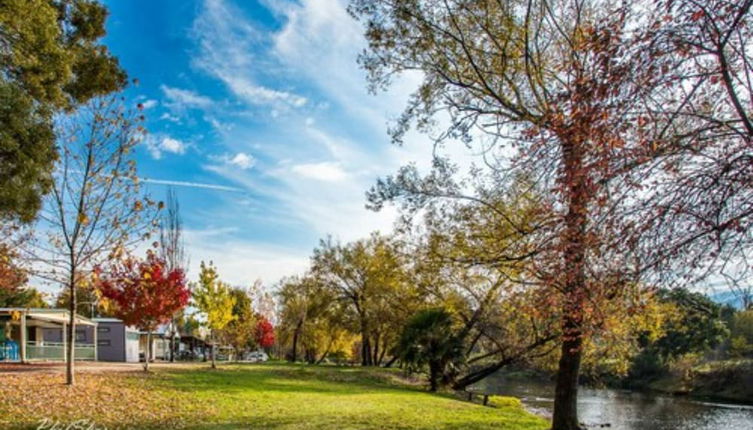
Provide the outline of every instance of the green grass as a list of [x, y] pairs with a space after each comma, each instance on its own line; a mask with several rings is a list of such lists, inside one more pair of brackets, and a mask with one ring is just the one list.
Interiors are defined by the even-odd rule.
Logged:
[[[132, 409], [114, 413], [106, 408], [83, 417], [47, 411], [48, 415], [68, 421], [74, 418], [88, 418], [101, 426], [133, 428], [159, 428], [174, 427], [196, 429], [490, 429], [543, 430], [549, 426], [547, 422], [526, 412], [517, 402], [501, 402], [498, 408], [487, 407], [459, 400], [448, 394], [429, 394], [422, 387], [410, 385], [400, 380], [398, 372], [381, 369], [348, 368], [278, 364], [258, 365], [224, 365], [215, 371], [200, 367], [158, 370], [155, 374], [145, 377], [134, 374], [122, 375], [107, 375], [107, 381], [84, 381], [94, 387], [109, 384], [122, 384], [126, 393], [117, 403], [129, 404], [129, 397], [139, 397]], [[89, 393], [87, 399], [96, 400], [96, 393]], [[158, 406], [159, 411], [149, 410]]]
[[398, 381], [394, 372], [356, 368], [341, 368], [314, 366], [269, 364], [257, 366], [229, 366], [217, 372], [170, 372], [163, 381], [164, 386], [192, 393], [198, 402], [212, 403], [217, 410], [215, 422], [194, 427], [211, 429], [232, 428], [299, 429], [540, 429], [546, 428], [546, 422], [528, 414], [520, 407], [491, 408], [460, 401], [451, 396], [425, 393], [420, 387], [409, 386]]

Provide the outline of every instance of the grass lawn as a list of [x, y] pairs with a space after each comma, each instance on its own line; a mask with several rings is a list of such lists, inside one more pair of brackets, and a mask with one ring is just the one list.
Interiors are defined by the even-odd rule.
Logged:
[[162, 368], [147, 376], [136, 372], [114, 373], [81, 373], [74, 388], [62, 386], [63, 375], [22, 373], [0, 376], [0, 428], [36, 428], [44, 417], [58, 422], [64, 427], [77, 420], [91, 420], [98, 428], [285, 429], [495, 429], [544, 430], [549, 426], [546, 421], [527, 413], [515, 401], [499, 408], [486, 407], [458, 400], [449, 395], [431, 394], [398, 379], [399, 372], [389, 370], [279, 364], [223, 365], [215, 372], [205, 366]]

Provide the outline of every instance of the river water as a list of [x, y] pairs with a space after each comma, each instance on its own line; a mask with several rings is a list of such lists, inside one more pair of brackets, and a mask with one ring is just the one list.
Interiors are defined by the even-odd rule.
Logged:
[[[590, 429], [607, 428], [615, 430], [753, 430], [753, 406], [699, 400], [665, 395], [624, 390], [580, 388], [578, 401], [580, 421]], [[471, 388], [471, 390], [487, 393], [518, 397], [529, 410], [540, 415], [551, 416], [553, 401], [553, 385], [544, 383], [515, 380], [507, 380], [504, 375], [498, 374], [490, 377]]]

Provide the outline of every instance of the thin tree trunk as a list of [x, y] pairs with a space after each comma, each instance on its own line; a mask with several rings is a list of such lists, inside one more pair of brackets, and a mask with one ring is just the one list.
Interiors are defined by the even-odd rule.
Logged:
[[216, 343], [214, 337], [215, 336], [212, 336], [211, 353], [211, 367], [212, 369], [216, 369]]
[[376, 364], [379, 366], [381, 366], [382, 361], [383, 362], [387, 352], [387, 348], [383, 347], [381, 352], [379, 356]]
[[362, 343], [361, 348], [362, 362], [362, 366], [372, 366], [371, 348], [369, 336], [368, 323], [366, 317], [362, 315], [360, 319], [361, 337]]
[[398, 356], [396, 355], [395, 354], [384, 366], [385, 368], [389, 368], [398, 360]]
[[153, 354], [152, 341], [152, 332], [150, 328], [147, 332], [147, 343], [145, 353], [145, 358], [144, 371], [147, 372], [149, 371], [149, 364]]
[[430, 392], [436, 392], [438, 388], [438, 383], [440, 372], [439, 366], [434, 362], [430, 362], [429, 365], [430, 373], [429, 371]]
[[324, 352], [321, 356], [316, 362], [317, 363], [314, 364], [319, 365], [325, 360], [331, 349], [332, 344], [334, 343], [334, 339], [330, 339], [330, 340], [327, 347]]
[[175, 334], [174, 328], [172, 331], [171, 329], [170, 349], [170, 354], [169, 359], [170, 363], [174, 363], [175, 359], [174, 355], [175, 355]]
[[379, 364], [378, 357], [379, 357], [380, 343], [380, 334], [376, 332], [374, 339], [374, 343], [372, 357], [372, 364], [376, 366], [380, 365]]
[[302, 321], [299, 321], [294, 332], [292, 348], [291, 356], [291, 360], [290, 361], [294, 363], [297, 361], [297, 347], [299, 335], [300, 330], [302, 325]]
[[67, 336], [66, 367], [66, 385], [74, 385], [75, 381], [75, 371], [74, 366], [75, 358], [75, 354], [76, 312], [77, 303], [75, 291], [75, 271], [72, 268], [69, 281], [70, 300], [69, 307], [69, 322], [66, 335]]

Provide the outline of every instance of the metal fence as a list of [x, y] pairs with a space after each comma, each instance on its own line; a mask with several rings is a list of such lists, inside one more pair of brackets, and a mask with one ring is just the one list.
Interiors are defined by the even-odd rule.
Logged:
[[[27, 349], [26, 354], [28, 360], [46, 360], [65, 361], [65, 344], [56, 342], [27, 342]], [[95, 360], [96, 354], [95, 344], [80, 344], [76, 343], [74, 354], [76, 360]]]

